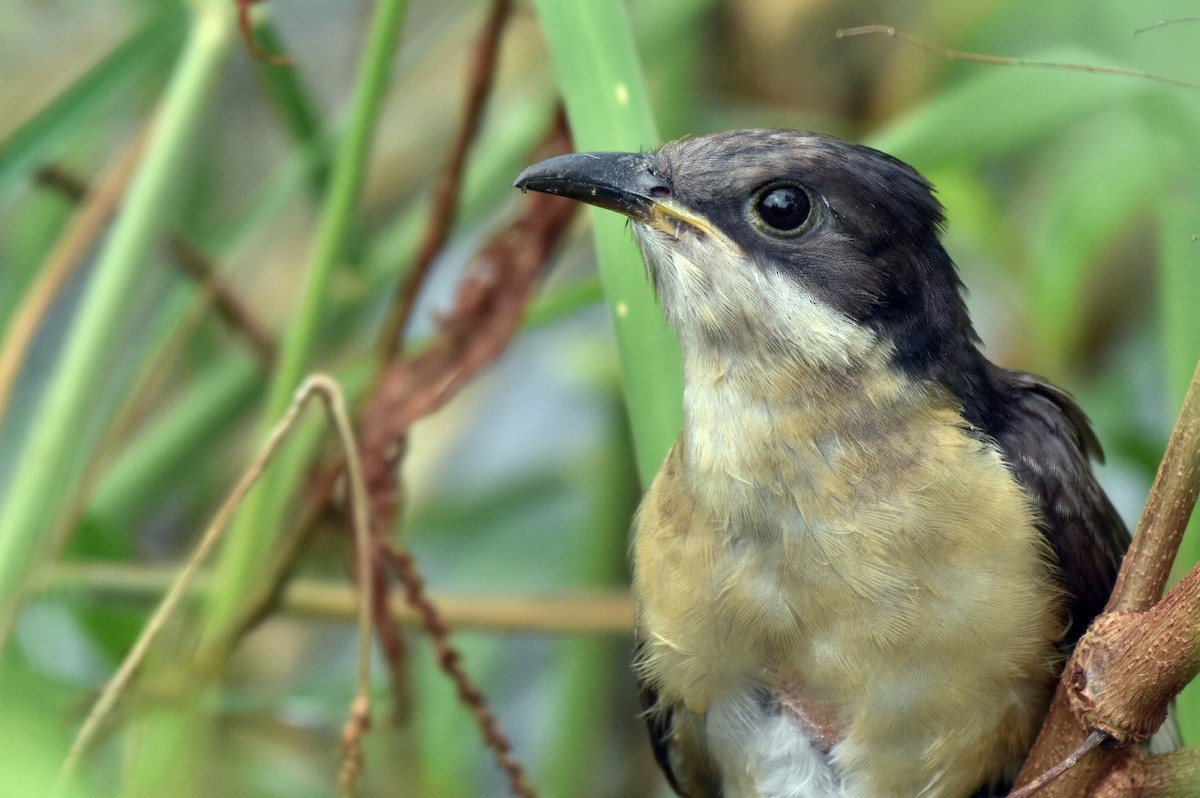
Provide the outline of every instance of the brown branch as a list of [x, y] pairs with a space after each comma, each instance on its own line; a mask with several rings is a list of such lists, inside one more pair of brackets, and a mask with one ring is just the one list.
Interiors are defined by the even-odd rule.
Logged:
[[1193, 798], [1196, 794], [1196, 785], [1200, 783], [1200, 745], [1187, 748], [1146, 759], [1144, 779], [1139, 798]]
[[[377, 522], [373, 530], [379, 538], [393, 527], [401, 488], [398, 481], [399, 466], [407, 444], [407, 430], [415, 420], [437, 409], [505, 348], [516, 331], [536, 277], [574, 210], [571, 203], [538, 203], [528, 206], [526, 214], [483, 246], [472, 271], [461, 283], [454, 309], [439, 321], [439, 334], [428, 350], [411, 360], [391, 362], [384, 368], [363, 412], [363, 461]], [[407, 668], [403, 655], [403, 641], [386, 613], [387, 597], [383, 581], [377, 581], [372, 603], [382, 648], [390, 670], [396, 718], [407, 712]], [[550, 137], [550, 146], [561, 152], [569, 147], [563, 118], [559, 115]]]
[[[1124, 559], [1106, 612], [1142, 612], [1159, 598], [1200, 488], [1200, 368], [1198, 364], [1131, 546]], [[1120, 718], [1109, 725], [1124, 739], [1134, 739], [1161, 718], [1182, 674], [1157, 673], [1169, 683], [1158, 688], [1113, 681], [1087, 671], [1083, 656], [1093, 663], [1105, 659], [1123, 656], [1092, 641], [1093, 631], [1103, 636], [1114, 622], [1102, 615], [1085, 635], [1068, 662], [1039, 735], [1017, 780], [1022, 785], [1066, 757], [1092, 729], [1085, 728], [1086, 718], [1076, 714], [1073, 707], [1095, 706], [1100, 699], [1084, 696], [1092, 679], [1107, 681], [1105, 701], [1107, 719]], [[1086, 794], [1102, 778], [1115, 790], [1112, 780], [1127, 777], [1131, 785], [1143, 763], [1137, 748], [1104, 748], [1087, 758], [1044, 791], [1043, 796], [1062, 798]], [[1175, 616], [1174, 625], [1157, 629], [1149, 627], [1141, 632], [1151, 637], [1137, 645], [1152, 646], [1151, 656], [1161, 660], [1194, 665], [1196, 641], [1179, 634], [1179, 626], [1189, 626]], [[1131, 715], [1114, 708], [1127, 692], [1134, 699], [1151, 697], [1157, 704], [1130, 711]], [[1196, 600], [1188, 594], [1198, 589], [1194, 581], [1180, 586], [1174, 602]], [[1160, 612], [1178, 612], [1181, 608], [1172, 604]]]
[[[373, 530], [377, 534], [392, 528], [399, 492], [396, 470], [403, 455], [408, 421], [400, 426], [390, 423], [386, 389], [402, 367], [391, 362], [402, 347], [404, 334], [418, 294], [436, 256], [445, 244], [457, 210], [456, 198], [460, 189], [469, 149], [479, 129], [484, 106], [492, 85], [500, 40], [512, 6], [511, 0], [495, 0], [488, 19], [475, 45], [470, 66], [463, 118], [450, 157], [435, 186], [431, 216], [412, 272], [400, 287], [380, 334], [377, 346], [383, 368], [364, 412], [364, 442], [368, 448], [363, 465], [371, 475], [373, 504], [384, 511]], [[407, 711], [408, 695], [403, 640], [386, 614], [388, 598], [384, 582], [377, 579], [372, 600], [372, 607], [383, 654], [390, 670], [395, 715], [398, 720]], [[318, 481], [331, 486], [336, 480], [318, 477]], [[323, 504], [328, 491], [321, 493]]]
[[1101, 730], [1121, 744], [1146, 742], [1166, 719], [1169, 703], [1191, 680], [1200, 668], [1200, 569], [1199, 565], [1160, 602], [1146, 612], [1106, 612], [1095, 621], [1079, 644], [1063, 679], [1071, 686], [1068, 695], [1073, 713], [1086, 727]]
[[404, 723], [410, 715], [412, 705], [408, 661], [405, 655], [405, 642], [398, 625], [408, 620], [413, 623], [418, 622], [415, 616], [405, 619], [398, 617], [393, 611], [385, 563], [378, 558], [372, 564], [376, 571], [372, 599], [372, 616], [384, 661], [388, 668], [391, 693], [391, 722], [398, 726]]
[[906, 33], [891, 26], [877, 24], [836, 30], [835, 36], [840, 39], [868, 35], [880, 35], [896, 38], [911, 45], [951, 60], [957, 60], [1005, 66], [1064, 70], [1138, 78], [1194, 90], [1200, 90], [1200, 84], [1138, 70], [1106, 66], [1043, 61], [992, 55], [950, 49]]
[[[387, 364], [363, 412], [362, 429], [364, 469], [378, 523], [382, 529], [392, 529], [398, 497], [397, 467], [410, 426], [417, 420], [437, 410], [469, 380], [506, 348], [519, 326], [522, 313], [544, 262], [563, 234], [576, 204], [546, 194], [529, 194], [522, 215], [507, 228], [496, 234], [480, 251], [469, 274], [461, 281], [453, 308], [438, 320], [439, 332], [427, 350], [410, 359]], [[560, 113], [543, 153], [560, 153], [570, 149], [565, 123]]]
[[471, 680], [462, 664], [461, 655], [448, 641], [449, 629], [441, 615], [425, 593], [424, 583], [409, 552], [387, 541], [376, 539], [377, 552], [389, 565], [404, 587], [407, 601], [417, 612], [434, 646], [439, 667], [451, 678], [460, 699], [475, 718], [488, 745], [493, 751], [498, 763], [507, 775], [511, 794], [525, 798], [535, 798], [535, 792], [527, 780], [523, 769], [513, 756], [511, 743], [500, 728], [497, 719], [488, 707], [484, 695]]
[[[480, 691], [469, 680], [460, 663], [460, 656], [446, 638], [446, 627], [424, 594], [424, 586], [409, 554], [389, 545], [382, 533], [394, 524], [398, 500], [397, 465], [407, 444], [408, 428], [418, 419], [437, 410], [471, 378], [502, 352], [514, 335], [542, 265], [562, 235], [574, 211], [574, 204], [540, 194], [529, 198], [524, 215], [482, 247], [471, 273], [460, 284], [454, 308], [438, 322], [439, 334], [429, 349], [412, 359], [393, 362], [386, 366], [366, 407], [362, 427], [365, 471], [377, 520], [374, 545], [404, 585], [407, 598], [421, 617], [438, 653], [438, 664], [448, 673], [508, 776], [513, 794], [530, 797], [534, 794]], [[564, 119], [559, 115], [547, 146], [553, 153], [570, 149]], [[398, 659], [390, 664], [397, 672]]]
[[1175, 429], [1169, 441], [1131, 545], [1120, 570], [1107, 611], [1142, 611], [1154, 604], [1161, 596], [1200, 489], [1200, 363], [1191, 380]]
[[387, 318], [381, 330], [377, 344], [381, 363], [390, 362], [402, 348], [404, 336], [419, 292], [427, 277], [434, 260], [445, 244], [457, 213], [457, 200], [470, 147], [479, 129], [484, 106], [493, 81], [500, 39], [511, 9], [511, 0], [494, 0], [489, 18], [476, 42], [468, 74], [468, 85], [463, 116], [449, 159], [441, 171], [434, 189], [431, 214], [412, 270], [398, 289]]

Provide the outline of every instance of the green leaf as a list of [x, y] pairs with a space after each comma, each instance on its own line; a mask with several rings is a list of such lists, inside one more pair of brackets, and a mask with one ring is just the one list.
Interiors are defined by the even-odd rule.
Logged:
[[126, 317], [126, 301], [162, 229], [179, 165], [188, 154], [188, 144], [209, 107], [208, 98], [232, 34], [231, 20], [225, 36], [213, 18], [199, 14], [188, 43], [178, 60], [140, 168], [131, 182], [123, 208], [107, 238], [40, 409], [17, 461], [0, 520], [0, 643], [6, 637], [19, 606], [23, 587], [33, 564], [48, 550], [59, 515], [66, 509], [64, 498], [71, 496], [91, 451], [85, 431], [95, 412], [93, 399], [109, 375], [107, 366], [122, 343], [118, 336]]
[[156, 12], [149, 16], [138, 29], [32, 117], [11, 133], [0, 145], [0, 194], [4, 193], [12, 182], [27, 175], [64, 136], [78, 132], [90, 112], [105, 105], [114, 93], [125, 87], [135, 76], [160, 74], [159, 64], [164, 56], [177, 50], [185, 16], [183, 8], [178, 4], [167, 2], [157, 6]]
[[[302, 304], [285, 332], [276, 369], [271, 377], [262, 422], [263, 432], [269, 430], [285, 412], [303, 378], [310, 369], [322, 321], [330, 302], [330, 285], [340, 260], [354, 214], [402, 25], [407, 0], [382, 0], [376, 8], [355, 92], [349, 125], [339, 146], [307, 274]], [[206, 640], [215, 641], [227, 633], [283, 531], [289, 501], [300, 478], [315, 440], [313, 422], [307, 421], [297, 428], [296, 438], [281, 449], [276, 462], [249, 496], [228, 536], [217, 563], [212, 611], [206, 621]]]
[[[598, 150], [635, 151], [656, 145], [658, 138], [624, 6], [614, 0], [534, 0], [550, 47], [556, 75], [564, 99], [576, 148], [581, 151]], [[592, 208], [593, 226], [602, 279], [616, 332], [639, 469], [643, 482], [648, 485], [677, 435], [681, 424], [682, 368], [677, 340], [665, 321], [645, 277], [643, 264], [619, 215]]]
[[[1061, 133], [1062, 128], [1124, 100], [1144, 89], [1146, 82], [1131, 78], [1106, 76], [1074, 71], [978, 65], [976, 73], [956, 86], [940, 91], [928, 102], [872, 137], [871, 144], [925, 170], [953, 162], [974, 161], [1023, 148]], [[1101, 55], [1074, 47], [1049, 50], [1033, 56], [1038, 60], [1068, 63], [1094, 64], [1106, 62]]]
[[1149, 205], [1176, 153], [1162, 147], [1162, 141], [1128, 108], [1119, 108], [1096, 119], [1094, 123], [1075, 135], [1042, 164], [1042, 177], [1030, 202], [1033, 207], [1030, 254], [1031, 266], [1024, 285], [1026, 301], [1040, 332], [1038, 342], [1059, 364], [1074, 350], [1084, 329], [1083, 314], [1088, 283], [1097, 277], [1094, 267], [1106, 247], [1137, 220], [1141, 210]]

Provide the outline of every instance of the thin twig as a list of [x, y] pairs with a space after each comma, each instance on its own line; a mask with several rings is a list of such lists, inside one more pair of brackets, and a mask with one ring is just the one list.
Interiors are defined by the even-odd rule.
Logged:
[[1161, 20], [1155, 23], [1135, 30], [1134, 33], [1135, 36], [1146, 32], [1178, 24], [1182, 23], [1200, 21], [1200, 16], [1188, 16]]
[[202, 288], [211, 293], [214, 308], [228, 327], [243, 337], [261, 364], [268, 369], [274, 362], [277, 350], [276, 344], [264, 326], [235, 292], [230, 289], [211, 260], [196, 243], [181, 233], [174, 231], [168, 234], [167, 246], [175, 261], [184, 273], [197, 282]]
[[1200, 90], [1200, 84], [1147, 72], [1116, 67], [1043, 61], [982, 54], [946, 48], [886, 25], [869, 25], [836, 30], [836, 38], [847, 38], [866, 35], [880, 35], [897, 38], [909, 44], [948, 59], [1007, 66], [1064, 70], [1138, 78], [1194, 90]]
[[353, 534], [357, 556], [359, 594], [358, 599], [359, 655], [356, 691], [340, 741], [344, 754], [343, 765], [339, 778], [339, 788], [343, 796], [353, 796], [362, 767], [361, 739], [370, 724], [370, 664], [372, 629], [373, 566], [370, 543], [371, 532], [370, 509], [362, 469], [362, 461], [342, 392], [336, 381], [324, 375], [313, 375], [304, 384], [321, 395], [342, 447], [347, 469]]
[[[199, 570], [249, 491], [257, 481], [289, 434], [309, 399], [316, 395], [324, 398], [332, 415], [334, 406], [340, 405], [344, 423], [334, 420], [341, 437], [349, 427], [337, 382], [323, 375], [313, 375], [301, 385], [287, 411], [271, 431], [258, 455], [221, 506], [204, 532], [192, 555], [146, 624], [124, 660], [104, 687], [81, 727], [61, 768], [54, 792], [59, 794], [72, 777], [89, 745], [125, 690], [169, 619], [187, 593]], [[351, 479], [353, 496], [366, 497], [360, 471], [352, 465], [357, 459], [357, 451], [350, 437], [348, 473]], [[356, 537], [361, 540], [366, 534], [366, 505], [362, 504], [363, 509], [355, 513]], [[368, 666], [360, 664], [360, 684]]]
[[[237, 294], [233, 292], [222, 278], [218, 269], [197, 243], [177, 230], [167, 233], [167, 248], [182, 272], [210, 293], [214, 307], [223, 321], [245, 340], [262, 365], [268, 367], [274, 362], [277, 346], [265, 327]], [[75, 202], [82, 202], [92, 191], [84, 179], [58, 164], [47, 164], [37, 171], [39, 183], [58, 192]]]
[[470, 147], [479, 129], [484, 105], [493, 82], [500, 38], [511, 9], [511, 0], [494, 0], [489, 18], [475, 45], [468, 75], [468, 84], [463, 117], [449, 159], [442, 170], [434, 190], [431, 214], [412, 270], [398, 289], [388, 316], [380, 332], [377, 347], [381, 363], [389, 363], [403, 347], [405, 333], [418, 295], [435, 258], [445, 244], [457, 213], [457, 200]]
[[59, 163], [51, 163], [41, 164], [36, 172], [36, 180], [39, 185], [54, 190], [75, 203], [82, 203], [92, 189], [83, 178]]
[[[399, 602], [392, 601], [385, 563], [377, 559], [373, 565], [375, 571], [374, 594], [372, 598], [373, 623], [377, 636], [381, 653], [388, 670], [388, 680], [391, 693], [391, 722], [398, 728], [410, 718], [413, 705], [409, 662], [401, 626], [406, 620], [396, 616], [394, 608]], [[412, 621], [419, 625], [419, 620], [413, 615]]]
[[40, 267], [35, 281], [26, 293], [0, 339], [0, 420], [4, 417], [18, 373], [35, 335], [57, 296], [105, 228], [140, 160], [150, 127], [148, 125], [121, 153], [97, 184], [95, 192], [78, 194], [78, 184], [63, 190], [69, 196], [81, 198], [82, 205]]
[[449, 629], [437, 608], [425, 593], [424, 582], [417, 569], [411, 554], [406, 550], [385, 540], [377, 540], [379, 554], [384, 558], [404, 587], [407, 601], [417, 612], [434, 646], [438, 664], [454, 683], [459, 697], [475, 718], [488, 745], [493, 751], [498, 763], [507, 775], [511, 793], [522, 798], [535, 798], [535, 792], [527, 780], [523, 769], [513, 756], [511, 743], [499, 726], [499, 722], [489, 708], [482, 692], [471, 680], [461, 662], [461, 655], [449, 641]]
[[257, 43], [253, 33], [252, 6], [258, 4], [262, 0], [236, 0], [238, 15], [238, 25], [240, 33], [247, 51], [253, 59], [279, 66], [293, 66], [292, 60], [288, 55], [280, 53], [268, 53], [262, 50]]
[[[216, 661], [225, 661], [235, 646], [253, 629], [268, 618], [283, 601], [284, 592], [289, 586], [300, 557], [307, 549], [317, 528], [317, 519], [328, 510], [329, 498], [334, 492], [334, 483], [340, 484], [341, 469], [335, 474], [329, 473], [329, 485], [321, 485], [310, 491], [305, 491], [294, 521], [290, 528], [280, 539], [276, 555], [265, 566], [243, 601], [235, 620], [217, 637], [210, 647], [213, 654]], [[357, 614], [357, 603], [353, 594], [347, 593], [341, 618], [354, 618]], [[318, 498], [309, 497], [308, 493], [315, 493]]]
[[1073, 753], [1022, 787], [1011, 792], [1007, 798], [1028, 798], [1049, 784], [1078, 763], [1079, 760], [1106, 740], [1109, 736], [1099, 731], [1093, 731]]
[[[446, 625], [456, 630], [501, 634], [519, 633], [585, 635], [629, 635], [632, 629], [633, 607], [627, 589], [575, 591], [478, 594], [433, 593], [429, 598], [438, 608]], [[31, 581], [31, 596], [51, 594], [67, 601], [77, 598], [87, 602], [146, 603], [159, 599], [177, 576], [175, 569], [110, 562], [58, 562], [37, 573]], [[296, 578], [281, 589], [277, 606], [279, 612], [298, 619], [345, 621], [356, 620], [359, 607], [357, 589], [337, 579]], [[389, 597], [385, 607], [390, 617], [406, 627], [420, 626], [421, 619], [399, 594]], [[211, 581], [208, 573], [202, 572], [191, 584], [187, 592], [189, 601], [204, 595]]]

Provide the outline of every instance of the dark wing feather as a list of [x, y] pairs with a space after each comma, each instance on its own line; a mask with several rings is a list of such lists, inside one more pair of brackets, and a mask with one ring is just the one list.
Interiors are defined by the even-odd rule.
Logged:
[[[672, 763], [670, 735], [673, 710], [660, 704], [657, 692], [642, 680], [639, 692], [654, 756], [674, 791], [680, 795], [685, 796], [676, 776]], [[641, 645], [639, 642], [635, 656], [635, 662], [640, 654]]]
[[1130, 542], [1129, 531], [1093, 475], [1090, 460], [1103, 461], [1102, 449], [1086, 417], [1067, 393], [1032, 375], [993, 367], [993, 384], [999, 388], [998, 409], [982, 422], [983, 431], [996, 442], [1017, 479], [1040, 508], [1043, 530], [1057, 555], [1063, 587], [1069, 592], [1070, 625], [1064, 643], [1071, 647], [1103, 608], [1111, 592], [1121, 560]]
[[[699, 730], [680, 717], [687, 714], [684, 710], [662, 703], [656, 691], [644, 681], [639, 680], [641, 699], [654, 755], [674, 791], [683, 798], [721, 798], [721, 790], [716, 776], [712, 773], [706, 753], [700, 750]], [[634, 653], [635, 673], [642, 654], [642, 643], [638, 640]]]

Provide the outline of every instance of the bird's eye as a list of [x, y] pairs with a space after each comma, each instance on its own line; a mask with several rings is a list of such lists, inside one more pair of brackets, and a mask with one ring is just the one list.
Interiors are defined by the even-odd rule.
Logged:
[[810, 216], [811, 202], [805, 190], [795, 185], [775, 185], [766, 189], [759, 193], [753, 203], [753, 211], [760, 229], [778, 235], [796, 235], [803, 231]]

